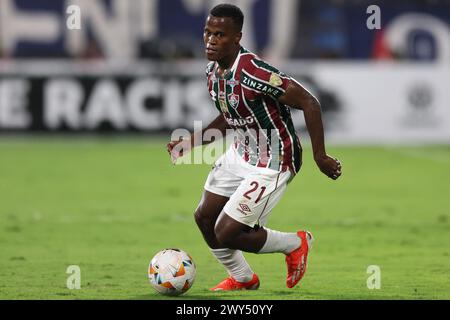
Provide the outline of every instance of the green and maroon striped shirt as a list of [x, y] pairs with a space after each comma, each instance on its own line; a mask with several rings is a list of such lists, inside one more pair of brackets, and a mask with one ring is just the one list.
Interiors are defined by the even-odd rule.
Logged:
[[279, 171], [291, 170], [295, 175], [301, 167], [301, 145], [293, 125], [289, 107], [279, 102], [278, 98], [282, 96], [289, 85], [290, 77], [260, 59], [254, 53], [242, 48], [231, 69], [222, 78], [217, 74], [218, 62], [210, 62], [206, 70], [208, 89], [217, 109], [223, 114], [229, 126], [236, 130], [236, 137], [233, 146], [246, 162], [254, 166], [270, 168]]

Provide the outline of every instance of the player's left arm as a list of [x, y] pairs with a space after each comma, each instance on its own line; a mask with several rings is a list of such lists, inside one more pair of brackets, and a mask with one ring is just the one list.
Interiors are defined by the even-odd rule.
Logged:
[[293, 108], [303, 110], [306, 125], [310, 136], [313, 149], [314, 159], [321, 171], [329, 177], [335, 180], [341, 175], [341, 164], [339, 160], [328, 155], [325, 150], [324, 133], [321, 108], [319, 101], [312, 94], [296, 81], [291, 78], [288, 86], [284, 94], [279, 98], [279, 102], [289, 106]]

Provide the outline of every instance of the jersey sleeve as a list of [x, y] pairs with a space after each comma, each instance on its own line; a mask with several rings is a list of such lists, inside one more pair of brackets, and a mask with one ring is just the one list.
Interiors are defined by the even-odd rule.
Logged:
[[242, 69], [241, 76], [241, 84], [248, 89], [253, 91], [261, 95], [266, 95], [278, 99], [285, 93], [289, 84], [291, 78], [287, 75], [266, 62], [255, 58], [251, 60], [247, 67]]

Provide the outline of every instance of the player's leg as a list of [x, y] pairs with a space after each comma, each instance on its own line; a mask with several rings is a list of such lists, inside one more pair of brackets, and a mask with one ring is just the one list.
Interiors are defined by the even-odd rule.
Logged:
[[218, 249], [225, 247], [219, 243], [214, 232], [214, 228], [218, 217], [223, 208], [230, 198], [223, 196], [204, 190], [200, 201], [194, 215], [196, 223], [202, 234], [204, 239], [208, 245], [212, 249]]
[[218, 242], [214, 232], [214, 228], [218, 217], [230, 195], [234, 193], [236, 189], [240, 184], [242, 180], [240, 173], [233, 170], [234, 166], [228, 165], [233, 162], [233, 158], [234, 154], [229, 150], [220, 158], [216, 162], [205, 183], [205, 188], [200, 202], [195, 213], [195, 219], [200, 230], [211, 251], [218, 261], [224, 266], [231, 278], [240, 283], [245, 283], [253, 279], [254, 273], [245, 259], [241, 251], [227, 248], [223, 246]]
[[[282, 232], [264, 227], [260, 227], [266, 223], [255, 224], [253, 228], [246, 224], [237, 220], [235, 216], [230, 216], [224, 208], [219, 217], [215, 229], [216, 239], [225, 246], [232, 248], [254, 253], [271, 253], [278, 252], [288, 254], [300, 246], [301, 240], [297, 233], [293, 233]], [[274, 201], [271, 206], [266, 207], [266, 217], [273, 207]]]
[[[220, 244], [215, 235], [214, 229], [217, 219], [225, 204], [229, 198], [204, 190], [202, 197], [194, 215], [195, 216], [195, 220], [202, 234], [212, 253], [216, 258], [225, 268], [230, 276], [239, 283], [246, 283], [254, 278], [254, 273], [243, 255], [242, 251], [227, 248]], [[225, 286], [222, 282], [219, 288]]]
[[287, 233], [274, 230], [264, 227], [251, 228], [247, 225], [237, 221], [231, 217], [224, 211], [222, 211], [215, 229], [218, 241], [224, 246], [235, 249], [253, 253], [270, 253], [279, 252], [287, 254], [293, 251], [299, 247], [302, 241], [296, 233]]
[[284, 193], [290, 177], [290, 172], [277, 173], [260, 170], [249, 175], [230, 198], [219, 217], [215, 229], [217, 240], [227, 247], [254, 253], [269, 253], [280, 252], [286, 254], [286, 262], [288, 266], [287, 286], [292, 287], [301, 279], [306, 269], [307, 256], [313, 236], [303, 230], [295, 233], [289, 233], [258, 227], [265, 225], [268, 215]]
[[290, 288], [294, 287], [302, 278], [306, 271], [308, 253], [311, 248], [313, 239], [312, 234], [307, 231], [298, 231], [294, 233], [281, 232], [264, 227], [249, 231], [247, 226], [233, 219], [223, 211], [220, 216], [216, 228], [217, 239], [226, 246], [238, 250], [260, 254], [280, 252], [286, 255], [285, 259], [287, 267], [286, 285]]

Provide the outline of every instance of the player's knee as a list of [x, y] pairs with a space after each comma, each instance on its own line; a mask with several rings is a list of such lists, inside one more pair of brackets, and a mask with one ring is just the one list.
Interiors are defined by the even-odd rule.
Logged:
[[201, 206], [199, 206], [194, 213], [194, 218], [197, 224], [201, 229], [204, 228], [210, 227], [212, 223], [208, 217], [203, 211]]
[[228, 230], [219, 225], [216, 224], [214, 230], [216, 237], [220, 244], [228, 248], [234, 248], [235, 245], [233, 239], [229, 234]]
[[229, 239], [227, 239], [226, 234], [224, 231], [216, 227], [214, 231], [217, 239], [221, 245], [226, 246], [224, 247], [229, 247], [230, 243]]
[[200, 208], [197, 208], [194, 213], [194, 218], [196, 222], [199, 226], [203, 224], [204, 218], [204, 216], [203, 216]]

